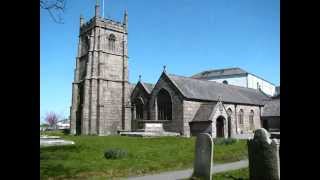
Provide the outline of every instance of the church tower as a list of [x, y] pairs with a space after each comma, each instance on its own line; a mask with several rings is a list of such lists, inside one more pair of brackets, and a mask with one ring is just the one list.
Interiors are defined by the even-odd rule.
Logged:
[[85, 23], [82, 15], [80, 18], [80, 27], [78, 47], [78, 52], [76, 60], [76, 68], [74, 74], [74, 81], [72, 85], [72, 104], [70, 112], [71, 118], [71, 134], [82, 134], [103, 135], [116, 134], [118, 130], [130, 130], [131, 111], [129, 106], [130, 102], [128, 75], [128, 51], [127, 46], [128, 26], [128, 16], [125, 10], [123, 22], [118, 22], [100, 17], [100, 8], [97, 3], [95, 6], [95, 15], [92, 19]]

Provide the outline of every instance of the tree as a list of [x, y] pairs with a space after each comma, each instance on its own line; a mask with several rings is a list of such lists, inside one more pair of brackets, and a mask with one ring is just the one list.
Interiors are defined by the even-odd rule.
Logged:
[[53, 112], [48, 112], [50, 113], [47, 113], [45, 117], [45, 121], [51, 128], [55, 128], [59, 118], [57, 114]]
[[40, 0], [40, 8], [45, 10], [48, 11], [49, 15], [50, 15], [54, 22], [59, 23], [63, 23], [62, 20], [61, 13], [64, 13], [66, 6], [66, 1], [68, 0]]

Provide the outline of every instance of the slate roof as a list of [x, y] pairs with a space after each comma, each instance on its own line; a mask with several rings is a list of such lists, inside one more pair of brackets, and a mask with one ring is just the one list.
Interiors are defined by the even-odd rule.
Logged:
[[231, 85], [224, 84], [211, 81], [196, 79], [188, 77], [179, 76], [171, 74], [170, 75], [166, 74], [180, 91], [183, 95], [185, 97], [189, 99], [193, 99], [209, 101], [218, 101], [218, 97], [221, 96], [223, 102], [237, 103], [241, 104], [264, 105], [270, 98], [262, 93], [258, 90]]
[[129, 83], [129, 89], [130, 95], [131, 95], [136, 85], [137, 84], [133, 84]]
[[144, 86], [147, 91], [149, 91], [149, 95], [151, 93], [155, 85], [150, 83], [141, 82]]
[[280, 98], [273, 98], [272, 100], [268, 101], [264, 107], [263, 106], [262, 113], [262, 117], [269, 117], [280, 116]]
[[201, 79], [208, 79], [220, 77], [224, 76], [237, 75], [246, 75], [249, 73], [243, 70], [244, 69], [238, 68], [237, 67], [235, 68], [218, 69], [212, 70], [207, 70], [199, 73], [192, 76], [191, 76], [192, 78]]

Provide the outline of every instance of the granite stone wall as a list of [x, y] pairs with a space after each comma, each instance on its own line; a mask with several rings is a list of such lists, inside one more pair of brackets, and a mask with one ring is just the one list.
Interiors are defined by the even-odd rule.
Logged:
[[157, 120], [158, 118], [157, 113], [157, 95], [161, 89], [167, 90], [169, 94], [170, 94], [172, 103], [172, 119], [169, 123], [164, 123], [163, 126], [164, 130], [170, 132], [176, 132], [185, 135], [183, 131], [183, 100], [181, 96], [175, 87], [171, 84], [170, 80], [165, 77], [166, 76], [161, 76], [158, 82], [154, 88], [151, 95], [149, 103], [150, 119], [153, 120]]
[[[123, 24], [100, 18], [92, 18], [88, 23], [81, 23], [77, 61], [76, 62], [75, 77], [73, 85], [71, 113], [71, 133], [76, 134], [77, 124], [81, 124], [81, 130], [81, 134], [94, 134], [103, 135], [116, 134], [118, 130], [131, 130], [131, 118], [130, 95], [128, 77], [127, 35], [127, 29]], [[108, 38], [112, 34], [116, 37], [114, 49], [109, 49]], [[84, 93], [79, 92], [79, 84], [84, 84]], [[79, 99], [83, 99], [83, 105], [79, 105]], [[76, 122], [81, 120], [81, 123]]]

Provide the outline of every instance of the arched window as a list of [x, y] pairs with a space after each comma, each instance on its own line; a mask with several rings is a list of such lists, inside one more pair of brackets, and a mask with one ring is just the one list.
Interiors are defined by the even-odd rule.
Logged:
[[114, 51], [115, 49], [115, 44], [116, 38], [114, 34], [110, 34], [108, 41], [109, 39], [109, 50]]
[[170, 94], [166, 90], [162, 89], [161, 89], [158, 94], [157, 97], [158, 115], [158, 120], [172, 120], [172, 103]]
[[143, 118], [143, 103], [141, 98], [138, 98], [135, 103], [136, 109], [136, 119], [138, 119], [142, 120]]
[[239, 124], [242, 125], [243, 125], [243, 118], [244, 114], [243, 109], [240, 109], [239, 113], [238, 117], [239, 115]]
[[230, 107], [229, 109], [228, 107], [227, 112], [228, 117], [231, 117], [232, 115], [232, 111]]
[[226, 80], [223, 81], [224, 84], [228, 84], [228, 81]]
[[251, 110], [249, 116], [250, 129], [253, 130], [254, 128], [254, 112], [255, 111]]

